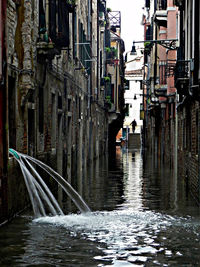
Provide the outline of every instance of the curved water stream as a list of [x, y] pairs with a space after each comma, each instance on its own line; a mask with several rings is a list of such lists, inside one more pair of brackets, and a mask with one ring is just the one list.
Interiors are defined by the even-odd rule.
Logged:
[[18, 218], [11, 225], [0, 227], [0, 266], [7, 266], [114, 266], [189, 266], [200, 266], [200, 210], [185, 192], [184, 185], [180, 179], [173, 177], [173, 173], [165, 165], [161, 169], [152, 157], [146, 158], [143, 162], [140, 151], [129, 151], [118, 148], [116, 160], [110, 163], [104, 158], [83, 174], [81, 187], [79, 179], [76, 184], [78, 191], [83, 192], [83, 197], [94, 212], [83, 214], [71, 214], [63, 216], [44, 217], [35, 219], [31, 216], [24, 215]]
[[[41, 216], [45, 216], [49, 213], [53, 215], [64, 215], [59, 205], [51, 192], [36, 169], [36, 167], [40, 167], [42, 169], [51, 177], [58, 183], [70, 198], [75, 204], [81, 212], [88, 212], [91, 210], [82, 198], [78, 193], [60, 174], [54, 171], [51, 167], [40, 161], [28, 155], [23, 154], [14, 150], [10, 148], [9, 153], [13, 155], [19, 164], [23, 174], [25, 182], [30, 198], [35, 216], [39, 217]], [[46, 207], [44, 204], [45, 201]]]

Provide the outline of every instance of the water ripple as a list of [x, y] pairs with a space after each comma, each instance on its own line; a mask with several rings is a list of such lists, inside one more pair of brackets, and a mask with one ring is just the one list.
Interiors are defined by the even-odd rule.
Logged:
[[[175, 227], [178, 234], [175, 238], [180, 238], [184, 239], [182, 232], [187, 232], [191, 234], [191, 229], [194, 225], [187, 218], [179, 217], [175, 217], [150, 211], [140, 212], [131, 209], [106, 212], [95, 212], [84, 214], [70, 215], [64, 216], [46, 217], [35, 219], [33, 223], [48, 224], [59, 227], [63, 227], [73, 236], [79, 236], [84, 239], [87, 239], [93, 242], [97, 242], [106, 245], [106, 250], [103, 250], [104, 256], [96, 256], [95, 259], [115, 262], [115, 266], [117, 266], [115, 260], [126, 260], [126, 262], [135, 263], [143, 263], [154, 257], [167, 257], [169, 258], [174, 256], [180, 257], [184, 254], [172, 246], [177, 244], [176, 243], [172, 244], [171, 232], [175, 231]], [[200, 224], [195, 224], [196, 229], [200, 230]], [[196, 238], [199, 242], [199, 236], [197, 232]]]

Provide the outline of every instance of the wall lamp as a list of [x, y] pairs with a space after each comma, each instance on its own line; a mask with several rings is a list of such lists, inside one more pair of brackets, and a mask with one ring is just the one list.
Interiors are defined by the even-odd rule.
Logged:
[[133, 41], [133, 43], [132, 48], [130, 52], [132, 52], [129, 54], [133, 55], [136, 55], [137, 54], [135, 46], [135, 41]]
[[[135, 43], [134, 41], [132, 47], [131, 51], [127, 51], [125, 55], [125, 62], [127, 62], [127, 54], [130, 53], [130, 55], [137, 55], [136, 48], [135, 47]], [[135, 59], [134, 58], [134, 60], [135, 60]]]
[[176, 42], [179, 40], [177, 39], [161, 39], [157, 40], [150, 40], [134, 41], [133, 44], [132, 49], [134, 49], [135, 45], [135, 43], [146, 43], [150, 42], [151, 43], [155, 43], [160, 45], [166, 48], [171, 50], [175, 50], [176, 48]]

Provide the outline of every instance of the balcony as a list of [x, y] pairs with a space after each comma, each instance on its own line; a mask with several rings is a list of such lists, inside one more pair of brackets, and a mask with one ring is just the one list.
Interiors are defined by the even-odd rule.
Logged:
[[118, 63], [117, 54], [117, 49], [113, 47], [109, 48], [110, 47], [106, 47], [106, 60], [107, 64], [113, 65], [117, 65], [115, 64]]
[[166, 61], [165, 76], [167, 77], [174, 76], [175, 66], [176, 68], [176, 62], [178, 61], [174, 60], [168, 60]]
[[190, 78], [190, 61], [188, 60], [180, 60], [179, 62], [178, 60], [174, 69], [175, 85], [179, 94], [185, 95], [189, 94], [188, 93]]
[[43, 62], [43, 61], [45, 58], [51, 60], [55, 57], [54, 56], [59, 54], [60, 52], [55, 46], [55, 44], [51, 42], [46, 42], [42, 40], [39, 40], [37, 43], [37, 50], [38, 60]]
[[150, 0], [145, 0], [145, 6], [146, 8], [150, 8]]
[[167, 61], [160, 61], [159, 66], [159, 84], [162, 85], [167, 84], [166, 75]]
[[[69, 39], [69, 17], [70, 7], [75, 8], [76, 4], [76, 0], [68, 0], [66, 1], [57, 1], [58, 2], [56, 5], [56, 1], [48, 1], [49, 2], [47, 6], [44, 5], [43, 1], [39, 1], [39, 25], [38, 31], [39, 29], [39, 34], [37, 42], [37, 52], [39, 60], [42, 59], [53, 59], [55, 55], [60, 54], [61, 49], [69, 49], [70, 40]], [[48, 16], [48, 21], [47, 19]]]

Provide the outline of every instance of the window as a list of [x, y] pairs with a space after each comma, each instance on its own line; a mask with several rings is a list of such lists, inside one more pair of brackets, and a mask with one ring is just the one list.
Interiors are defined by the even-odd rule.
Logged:
[[100, 77], [102, 77], [103, 73], [103, 63], [102, 56], [102, 52], [100, 49]]
[[81, 103], [82, 105], [81, 101], [81, 97], [79, 97], [78, 100], [78, 107], [79, 119], [81, 119], [81, 112], [82, 108], [81, 105], [82, 107]]
[[129, 104], [125, 104], [126, 108], [125, 109], [125, 116], [129, 116]]
[[16, 99], [15, 86], [15, 80], [14, 78], [9, 76], [8, 81], [8, 106], [9, 126], [9, 147], [15, 149], [16, 147], [16, 111], [15, 113], [16, 102], [15, 97]]
[[44, 0], [39, 0], [39, 32], [40, 34], [44, 34], [46, 31], [46, 26], [45, 13], [44, 4]]
[[72, 19], [73, 27], [72, 26], [73, 34], [73, 58], [75, 59], [77, 56], [77, 44], [76, 46], [77, 40], [77, 16], [75, 11], [73, 14], [73, 21]]
[[62, 47], [69, 47], [69, 12], [68, 10], [66, 1], [54, 0], [49, 0], [49, 36], [51, 39], [57, 46]]
[[44, 131], [44, 92], [43, 87], [39, 87], [39, 131], [42, 135]]
[[145, 3], [146, 8], [150, 8], [150, 0], [146, 0]]
[[55, 148], [56, 146], [56, 98], [55, 94], [52, 94], [52, 111], [51, 126], [51, 144], [52, 148]]
[[28, 151], [29, 155], [34, 155], [35, 145], [35, 114], [34, 109], [30, 108], [28, 110]]
[[89, 75], [91, 71], [91, 65], [90, 58], [91, 60], [91, 55], [90, 40], [89, 42], [86, 38], [86, 35], [83, 29], [83, 24], [79, 21], [79, 54], [79, 58], [82, 64], [85, 68], [87, 71]]
[[198, 149], [199, 139], [198, 141], [199, 137], [199, 128], [198, 130], [199, 126], [198, 122], [199, 120], [199, 114], [197, 109], [196, 114], [196, 155], [198, 155]]
[[165, 72], [166, 68], [166, 61], [161, 61], [159, 65], [159, 82], [162, 86], [163, 85], [167, 83], [166, 78]]
[[125, 80], [125, 90], [129, 90], [130, 88], [130, 81], [129, 80]]
[[62, 96], [60, 95], [58, 95], [58, 109], [62, 109]]
[[161, 10], [165, 10], [167, 7], [167, 0], [160, 0], [159, 7]]
[[71, 112], [71, 100], [72, 99], [68, 98], [68, 112]]
[[114, 93], [115, 95], [114, 91], [115, 87], [114, 84], [111, 84], [111, 102], [115, 103], [114, 102]]
[[191, 114], [189, 108], [187, 112], [186, 115], [187, 113], [186, 117], [187, 115], [186, 120], [186, 143], [188, 151], [191, 151]]

